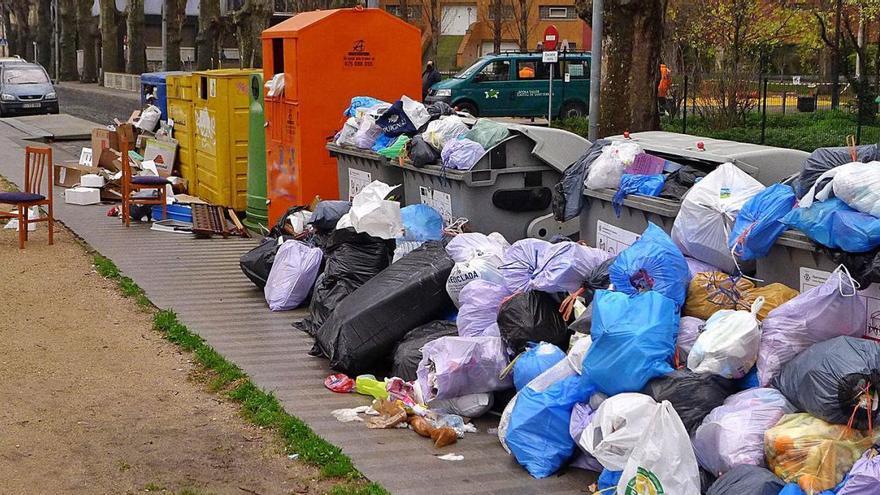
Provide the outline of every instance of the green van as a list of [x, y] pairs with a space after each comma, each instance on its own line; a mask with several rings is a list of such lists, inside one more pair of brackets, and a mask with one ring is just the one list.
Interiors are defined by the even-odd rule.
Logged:
[[[426, 103], [443, 101], [475, 116], [497, 116], [546, 117], [548, 109], [548, 89], [550, 65], [542, 62], [542, 54], [538, 52], [526, 53], [507, 53], [487, 55], [479, 59], [471, 66], [455, 75], [432, 86], [426, 98]], [[584, 117], [588, 113], [590, 65], [590, 52], [559, 52], [558, 60], [553, 69], [553, 96], [552, 101], [554, 118]]]

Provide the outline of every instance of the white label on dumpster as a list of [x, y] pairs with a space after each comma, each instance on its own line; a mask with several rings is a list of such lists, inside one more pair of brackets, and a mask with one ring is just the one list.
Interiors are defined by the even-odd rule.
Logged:
[[368, 172], [349, 168], [349, 200], [353, 200], [354, 196], [363, 190], [371, 181], [371, 174]]
[[452, 223], [453, 219], [451, 204], [451, 195], [441, 191], [437, 191], [424, 186], [420, 186], [420, 202], [434, 208], [441, 216], [447, 225]]
[[596, 240], [596, 247], [613, 255], [617, 254], [634, 243], [640, 236], [640, 235], [599, 220], [597, 221]]
[[[858, 292], [866, 299], [867, 311], [867, 325], [865, 337], [875, 340], [880, 340], [880, 284], [873, 284], [865, 289]], [[830, 272], [804, 267], [800, 267], [800, 290], [802, 293], [823, 284], [831, 274]]]
[[213, 78], [209, 78], [209, 97], [212, 98], [216, 97], [216, 86], [217, 80]]

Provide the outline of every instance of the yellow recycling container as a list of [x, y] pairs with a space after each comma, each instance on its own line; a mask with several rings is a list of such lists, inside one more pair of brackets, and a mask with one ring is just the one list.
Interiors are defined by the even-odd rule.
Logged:
[[183, 74], [167, 75], [166, 82], [168, 117], [174, 122], [173, 136], [178, 142], [177, 165], [180, 172], [180, 176], [189, 182], [189, 191], [192, 195], [196, 188], [195, 182], [193, 148], [194, 137], [193, 96], [193, 76], [189, 73]]
[[247, 204], [247, 186], [250, 86], [251, 75], [263, 73], [260, 69], [223, 69], [193, 72], [193, 95], [194, 137], [195, 195], [210, 203], [233, 208], [238, 211], [245, 211]]

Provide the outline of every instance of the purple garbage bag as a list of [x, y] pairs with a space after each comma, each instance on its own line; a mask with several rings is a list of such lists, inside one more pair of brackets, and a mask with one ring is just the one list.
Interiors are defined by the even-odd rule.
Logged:
[[558, 292], [573, 292], [580, 288], [598, 266], [612, 256], [607, 252], [570, 241], [553, 244], [539, 239], [526, 239], [515, 242], [508, 250], [501, 267], [508, 289], [514, 292], [535, 290], [549, 293]]
[[508, 350], [500, 337], [460, 337], [448, 336], [431, 341], [422, 348], [422, 358], [417, 372], [418, 380], [425, 401], [453, 398], [465, 395], [513, 388], [512, 374], [508, 374], [502, 380], [499, 376], [509, 363]]
[[687, 361], [687, 357], [696, 341], [701, 331], [705, 321], [696, 317], [684, 316], [680, 318], [679, 327], [679, 331], [676, 342], [676, 354], [675, 358], [677, 367], [680, 362], [683, 366]]
[[[569, 426], [570, 436], [577, 445], [581, 435], [586, 428], [590, 423], [595, 412], [588, 403], [577, 403], [573, 409]], [[578, 447], [576, 454], [570, 464], [570, 466], [597, 472], [601, 472], [604, 468], [598, 460]]]
[[772, 310], [763, 321], [763, 330], [757, 363], [760, 386], [767, 386], [787, 362], [812, 345], [839, 336], [862, 337], [866, 329], [867, 319], [866, 299], [857, 292], [852, 278], [842, 271], [836, 271], [823, 284], [803, 293]]
[[880, 456], [877, 449], [872, 448], [867, 450], [851, 469], [837, 495], [876, 495], [880, 489]]
[[764, 440], [764, 432], [776, 425], [783, 415], [793, 413], [796, 409], [779, 390], [769, 388], [754, 388], [729, 396], [722, 405], [713, 409], [694, 433], [693, 443], [698, 462], [704, 469], [717, 476], [727, 472], [736, 465], [745, 464], [765, 467]]
[[686, 256], [685, 255], [685, 260], [688, 266], [689, 272], [689, 277], [692, 279], [697, 273], [704, 272], [722, 272], [722, 270], [708, 263]]
[[278, 249], [264, 289], [265, 298], [271, 311], [279, 311], [295, 309], [307, 300], [318, 275], [322, 259], [322, 253], [321, 249], [309, 246], [299, 241], [293, 240], [287, 240]]
[[478, 143], [468, 139], [463, 138], [450, 140], [445, 143], [441, 152], [441, 158], [443, 166], [447, 168], [462, 170], [470, 170], [479, 160], [485, 152], [482, 146]]
[[502, 301], [511, 294], [504, 286], [485, 280], [475, 280], [464, 286], [459, 295], [460, 307], [457, 322], [459, 336], [466, 337], [482, 336], [492, 325], [496, 325], [495, 330], [498, 331], [496, 322]]

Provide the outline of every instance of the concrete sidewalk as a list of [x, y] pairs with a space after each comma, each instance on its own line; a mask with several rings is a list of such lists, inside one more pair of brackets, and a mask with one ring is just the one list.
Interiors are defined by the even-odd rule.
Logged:
[[[406, 430], [369, 430], [361, 423], [340, 423], [330, 415], [333, 409], [357, 407], [370, 401], [356, 394], [335, 394], [323, 388], [323, 380], [331, 372], [325, 359], [307, 356], [313, 342], [308, 336], [291, 328], [290, 323], [305, 311], [273, 313], [267, 309], [262, 293], [243, 276], [238, 267], [238, 256], [255, 246], [257, 241], [237, 238], [198, 240], [186, 235], [152, 232], [146, 224], [123, 228], [118, 218], [106, 217], [107, 205], [83, 206], [65, 205], [58, 187], [55, 198], [56, 217], [103, 255], [113, 260], [125, 275], [136, 281], [159, 308], [173, 309], [190, 329], [205, 338], [209, 344], [248, 373], [257, 385], [276, 394], [287, 411], [307, 422], [314, 431], [343, 450], [363, 474], [394, 493], [423, 495], [432, 493], [489, 494], [585, 493], [596, 475], [578, 469], [564, 470], [558, 475], [544, 480], [533, 480], [501, 447], [495, 432], [497, 417], [486, 417], [476, 422], [480, 433], [470, 434], [458, 443], [435, 452], [430, 441]], [[0, 123], [0, 152], [11, 159], [0, 161], [0, 174], [21, 185], [23, 146], [21, 132]], [[56, 147], [56, 160], [76, 158], [76, 142]], [[452, 452], [465, 456], [462, 462], [439, 461], [436, 456]]]

